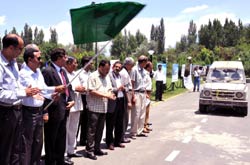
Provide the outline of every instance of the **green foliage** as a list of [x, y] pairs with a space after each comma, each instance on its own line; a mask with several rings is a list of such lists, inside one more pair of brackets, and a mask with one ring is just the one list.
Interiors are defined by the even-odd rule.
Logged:
[[151, 41], [155, 41], [157, 44], [157, 49], [155, 51], [156, 54], [163, 54], [165, 49], [165, 29], [163, 17], [162, 19], [161, 17], [160, 24], [161, 25], [157, 26], [152, 25], [151, 28], [150, 39]]
[[58, 35], [56, 31], [56, 29], [50, 28], [50, 31], [51, 35], [49, 41], [50, 43], [55, 44], [57, 45], [58, 41]]

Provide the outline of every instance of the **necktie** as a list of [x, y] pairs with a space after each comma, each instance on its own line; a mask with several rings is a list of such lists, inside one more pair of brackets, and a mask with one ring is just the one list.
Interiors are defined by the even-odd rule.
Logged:
[[[62, 78], [63, 84], [63, 85], [67, 86], [66, 79], [64, 75], [64, 73], [62, 69], [60, 69], [60, 73]], [[67, 87], [65, 90], [66, 97], [67, 96], [69, 96], [69, 92]]]
[[18, 74], [16, 69], [15, 68], [13, 60], [12, 62], [11, 60], [7, 66], [10, 67], [11, 71], [15, 77], [17, 80], [18, 78]]

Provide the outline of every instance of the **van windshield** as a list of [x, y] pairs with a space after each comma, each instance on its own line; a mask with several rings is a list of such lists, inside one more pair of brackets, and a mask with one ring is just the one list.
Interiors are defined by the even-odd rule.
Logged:
[[207, 77], [207, 82], [212, 82], [229, 83], [227, 82], [234, 83], [244, 83], [245, 81], [245, 75], [243, 70], [237, 69], [218, 69], [214, 68], [216, 69], [210, 69], [208, 74]]

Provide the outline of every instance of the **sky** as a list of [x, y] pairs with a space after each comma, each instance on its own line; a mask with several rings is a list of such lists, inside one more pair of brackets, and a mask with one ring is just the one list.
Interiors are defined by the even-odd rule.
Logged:
[[[189, 26], [189, 23], [192, 19], [196, 25], [198, 31], [202, 24], [207, 24], [209, 20], [218, 19], [223, 25], [226, 17], [237, 23], [239, 19], [245, 24], [250, 24], [250, 18], [249, 9], [250, 4], [250, 0], [135, 0], [135, 1], [146, 5], [142, 11], [124, 28], [134, 35], [137, 30], [144, 34], [149, 39], [152, 23], [157, 27], [160, 23], [160, 19], [163, 18], [165, 27], [165, 47], [167, 48], [175, 46], [176, 42], [180, 41], [181, 35], [187, 35], [187, 31]], [[38, 1], [30, 0], [14, 0], [10, 1], [4, 0], [1, 2], [0, 19], [0, 35], [2, 38], [6, 30], [11, 31], [13, 27], [16, 27], [18, 33], [20, 34], [26, 22], [33, 29], [37, 26], [39, 30], [43, 29], [45, 36], [45, 40], [48, 41], [50, 37], [49, 28], [56, 28], [58, 35], [58, 42], [66, 45], [73, 42], [73, 38], [71, 28], [71, 21], [69, 11], [71, 9], [80, 7], [91, 4], [92, 1], [86, 0], [42, 0]], [[102, 3], [111, 1], [115, 2], [117, 0], [96, 0], [95, 3]]]

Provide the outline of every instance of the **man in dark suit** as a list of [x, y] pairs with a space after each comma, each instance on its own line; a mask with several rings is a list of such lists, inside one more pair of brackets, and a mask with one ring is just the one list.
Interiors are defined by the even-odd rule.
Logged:
[[[71, 84], [65, 91], [65, 93], [60, 94], [57, 101], [56, 99], [47, 109], [49, 118], [48, 122], [44, 125], [45, 141], [45, 161], [46, 165], [63, 164], [73, 164], [73, 162], [69, 160], [64, 160], [64, 156], [66, 141], [66, 123], [67, 117], [69, 113], [70, 108], [75, 104], [72, 98], [71, 98], [73, 90], [72, 92]], [[65, 49], [60, 48], [56, 48], [50, 53], [51, 62], [50, 66], [48, 66], [42, 71], [45, 81], [48, 86], [52, 86], [65, 85], [69, 83], [65, 70], [61, 68], [64, 67], [66, 63], [67, 58]], [[45, 106], [49, 104], [50, 100], [45, 100]]]

